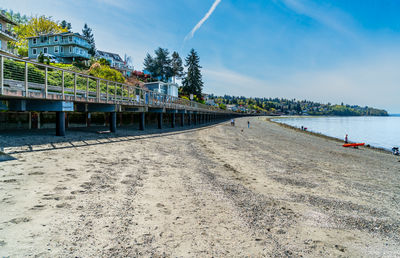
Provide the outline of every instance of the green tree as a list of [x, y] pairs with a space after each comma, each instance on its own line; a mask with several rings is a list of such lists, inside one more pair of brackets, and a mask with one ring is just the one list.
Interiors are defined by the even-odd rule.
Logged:
[[42, 52], [38, 55], [38, 59], [37, 57], [39, 63], [44, 63], [44, 54]]
[[88, 52], [91, 56], [94, 56], [96, 53], [95, 41], [94, 36], [92, 32], [92, 30], [85, 22], [84, 27], [82, 30], [82, 33], [86, 40], [87, 40], [91, 47]]
[[181, 78], [184, 74], [183, 70], [184, 72], [183, 64], [182, 60], [177, 52], [174, 51], [172, 55], [171, 65], [173, 78], [174, 84], [175, 82], [175, 78]]
[[155, 64], [155, 77], [160, 77], [158, 78], [162, 81], [168, 81], [168, 79], [172, 77], [171, 59], [169, 56], [169, 51], [160, 47], [155, 51], [154, 66]]
[[144, 60], [143, 67], [144, 65], [144, 70], [146, 70], [152, 75], [154, 74], [155, 70], [155, 66], [153, 57], [148, 53], [147, 54]]
[[110, 61], [104, 58], [100, 58], [98, 61], [99, 64], [103, 66], [110, 66], [111, 65]]
[[151, 75], [153, 78], [157, 78], [159, 80], [166, 82], [173, 76], [173, 73], [171, 64], [172, 60], [169, 56], [169, 51], [160, 47], [159, 48], [155, 50], [155, 57], [153, 57], [149, 54], [147, 54], [144, 60], [144, 69], [148, 71]]
[[194, 49], [191, 49], [191, 50], [188, 56], [185, 60], [186, 61], [185, 66], [187, 67], [187, 71], [186, 76], [183, 80], [183, 92], [186, 94], [194, 94], [198, 96], [201, 96], [203, 85], [202, 77], [200, 69], [202, 68], [199, 63], [200, 59], [197, 53]]
[[60, 25], [63, 29], [67, 29], [69, 33], [70, 31], [71, 33], [72, 28], [71, 23], [70, 23], [65, 20], [61, 21]]
[[[24, 24], [28, 23], [29, 19], [29, 17], [25, 15], [21, 15], [18, 11], [18, 13], [16, 13], [12, 10], [6, 11], [8, 10], [2, 9], [0, 9], [6, 16], [8, 18], [14, 22], [18, 24]], [[12, 26], [9, 26], [8, 30], [12, 30]]]

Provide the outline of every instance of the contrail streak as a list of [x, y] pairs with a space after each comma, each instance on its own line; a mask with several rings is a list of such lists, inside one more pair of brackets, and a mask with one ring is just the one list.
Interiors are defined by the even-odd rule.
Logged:
[[221, 1], [222, 0], [215, 0], [215, 1], [208, 12], [206, 14], [195, 26], [191, 31], [185, 38], [184, 41], [191, 39], [194, 35], [196, 31], [200, 28], [205, 21], [209, 18], [216, 8]]

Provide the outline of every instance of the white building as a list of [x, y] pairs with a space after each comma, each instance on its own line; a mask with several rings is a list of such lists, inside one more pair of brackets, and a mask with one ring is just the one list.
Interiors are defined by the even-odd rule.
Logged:
[[178, 84], [174, 83], [167, 83], [159, 81], [155, 82], [145, 83], [145, 88], [146, 86], [149, 90], [164, 94], [170, 95], [171, 96], [178, 97]]
[[105, 59], [110, 63], [110, 67], [115, 69], [119, 71], [126, 77], [130, 77], [134, 69], [133, 66], [128, 65], [120, 56], [119, 54], [104, 51], [98, 50], [96, 52], [96, 57], [100, 59], [100, 58], [104, 58]]

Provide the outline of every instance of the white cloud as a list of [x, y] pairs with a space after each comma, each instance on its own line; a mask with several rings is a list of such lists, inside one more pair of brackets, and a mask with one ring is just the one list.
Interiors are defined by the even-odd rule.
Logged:
[[222, 0], [215, 0], [215, 1], [209, 10], [206, 14], [194, 27], [189, 34], [185, 37], [184, 41], [191, 39], [194, 35], [196, 31], [200, 28], [205, 21], [209, 18], [216, 8], [221, 1]]

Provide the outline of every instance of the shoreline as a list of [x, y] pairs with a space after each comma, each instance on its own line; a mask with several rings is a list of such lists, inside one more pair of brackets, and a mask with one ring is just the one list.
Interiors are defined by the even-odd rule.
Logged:
[[[285, 128], [288, 128], [296, 131], [299, 132], [312, 135], [337, 142], [344, 144], [344, 141], [341, 139], [323, 134], [311, 131], [306, 131], [302, 130], [298, 127], [275, 121], [272, 120], [275, 119], [285, 119], [284, 117], [278, 118], [272, 117], [270, 118], [266, 118], [266, 121], [269, 122], [276, 124]], [[389, 154], [393, 153], [388, 149], [377, 147], [370, 145], [364, 145], [366, 146], [361, 146], [358, 148], [363, 148], [372, 150]]]

